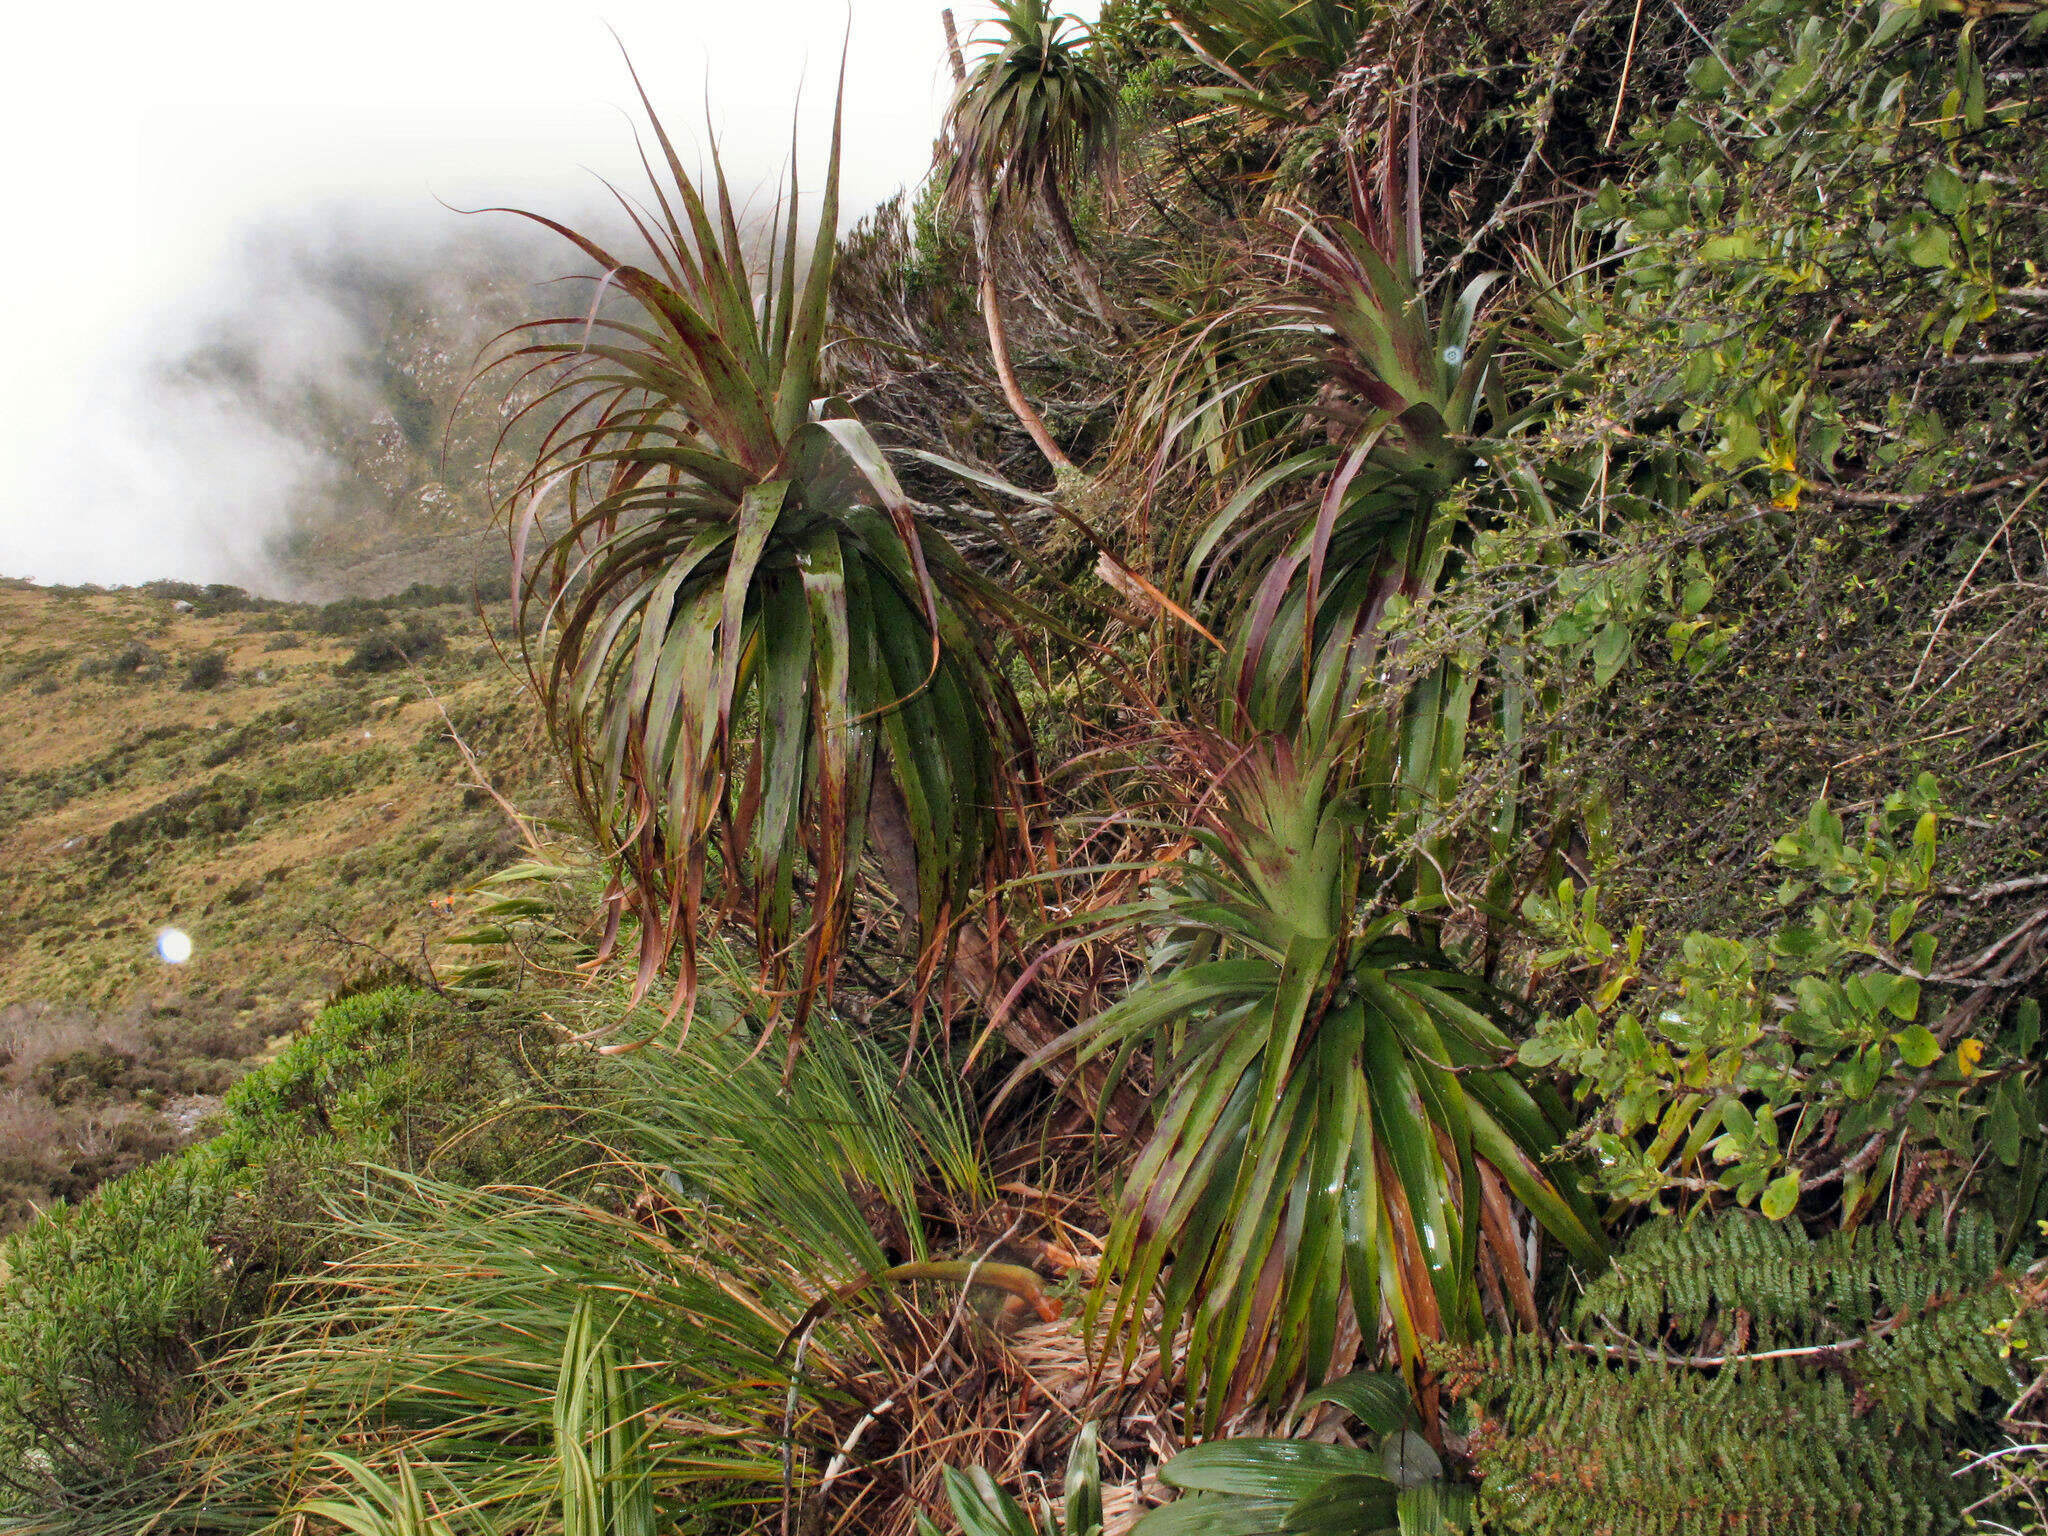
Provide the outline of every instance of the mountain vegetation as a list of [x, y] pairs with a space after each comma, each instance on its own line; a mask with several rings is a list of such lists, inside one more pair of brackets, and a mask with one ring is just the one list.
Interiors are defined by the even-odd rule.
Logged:
[[501, 432], [519, 402], [464, 390], [478, 347], [525, 317], [540, 267], [532, 246], [509, 231], [467, 230], [455, 240], [417, 228], [345, 227], [317, 221], [250, 240], [241, 254], [236, 303], [162, 366], [156, 387], [160, 408], [175, 419], [226, 422], [218, 453], [258, 444], [280, 461], [290, 486], [270, 488], [279, 505], [265, 518], [241, 502], [266, 490], [260, 472], [238, 482], [218, 463], [194, 466], [206, 483], [220, 482], [218, 517], [247, 547], [236, 552], [266, 593], [317, 601], [396, 594], [413, 585], [503, 585], [502, 543], [490, 530], [487, 468]]
[[[391, 600], [348, 599], [323, 607], [255, 599], [236, 589], [170, 583], [122, 592], [39, 588], [0, 582], [0, 928], [0, 1225], [14, 1226], [58, 1198], [70, 1200], [202, 1133], [230, 1084], [304, 1025], [337, 989], [410, 970], [463, 926], [452, 897], [503, 866], [523, 848], [486, 786], [501, 786], [539, 811], [551, 803], [539, 729], [478, 624], [472, 590], [418, 588]], [[169, 964], [156, 947], [165, 928], [190, 937], [190, 958]]]
[[[155, 775], [80, 836], [118, 878], [260, 840], [267, 810], [379, 794], [402, 750], [348, 712], [376, 690], [457, 666], [472, 697], [441, 721], [503, 842], [435, 874], [466, 887], [442, 944], [404, 952], [229, 1092], [218, 1136], [116, 1178], [11, 1237], [0, 1282], [0, 1472], [10, 1529], [51, 1533], [572, 1536], [771, 1530], [781, 1536], [1429, 1536], [1442, 1532], [2048, 1532], [2046, 1072], [2048, 748], [2048, 12], [2038, 0], [1513, 0], [1399, 7], [1358, 0], [1110, 0], [1092, 28], [1038, 0], [1005, 0], [977, 35], [933, 18], [957, 87], [930, 179], [842, 232], [840, 122], [767, 220], [743, 221], [714, 150], [695, 170], [647, 105], [649, 189], [620, 199], [631, 241], [555, 221], [572, 296], [487, 349], [472, 387], [506, 401], [494, 476], [511, 588], [496, 628], [527, 697], [425, 606], [389, 603], [333, 647], [334, 751], [170, 790], [182, 737], [150, 737], [101, 773]], [[217, 626], [173, 657], [174, 621], [116, 636], [129, 597], [82, 594], [97, 630], [9, 685], [157, 690], [194, 718], [237, 689], [254, 659]], [[396, 892], [445, 814], [422, 801], [377, 847]], [[60, 816], [64, 773], [5, 788]], [[420, 702], [387, 703], [427, 755]]]

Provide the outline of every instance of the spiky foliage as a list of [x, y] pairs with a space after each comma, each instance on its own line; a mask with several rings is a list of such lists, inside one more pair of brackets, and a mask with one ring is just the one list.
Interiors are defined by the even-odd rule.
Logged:
[[1114, 179], [1118, 146], [1118, 104], [1115, 85], [1089, 56], [1090, 30], [1076, 19], [1054, 12], [1047, 0], [999, 0], [989, 24], [990, 43], [970, 67], [949, 108], [948, 122], [957, 155], [947, 183], [955, 196], [963, 196], [967, 177], [985, 176], [994, 211], [1035, 198], [1062, 199], [1062, 189], [1088, 179], [1106, 183]]
[[331, 1497], [309, 1500], [296, 1512], [301, 1520], [308, 1516], [335, 1524], [357, 1536], [456, 1536], [455, 1528], [434, 1506], [461, 1502], [459, 1492], [431, 1481], [424, 1485], [410, 1460], [401, 1454], [397, 1459], [392, 1477], [387, 1478], [355, 1458], [332, 1451], [325, 1458], [340, 1483]]
[[[1050, 1500], [1041, 1500], [1036, 1519], [980, 1465], [945, 1469], [945, 1485], [953, 1517], [964, 1536], [1101, 1536], [1105, 1526], [1097, 1429], [1092, 1423], [1082, 1426], [1070, 1449], [1063, 1485], [1063, 1500], [1056, 1509]], [[927, 1518], [919, 1518], [920, 1536], [938, 1536], [938, 1528]]]
[[528, 326], [508, 359], [554, 375], [544, 399], [563, 415], [506, 499], [531, 670], [554, 736], [568, 750], [572, 788], [602, 848], [619, 860], [618, 894], [639, 918], [641, 988], [679, 945], [682, 997], [692, 995], [707, 890], [726, 908], [749, 908], [769, 989], [795, 996], [798, 1025], [840, 958], [877, 783], [886, 783], [897, 811], [879, 833], [915, 872], [915, 906], [930, 961], [947, 922], [983, 875], [1004, 869], [1030, 746], [992, 640], [1004, 603], [916, 513], [870, 435], [838, 404], [818, 399], [838, 210], [837, 124], [807, 269], [801, 269], [793, 191], [752, 253], [714, 152], [712, 197], [702, 195], [656, 120], [666, 182], [649, 167], [655, 212], [625, 206], [646, 247], [636, 262], [537, 214], [603, 271], [591, 315]]
[[[1500, 330], [1479, 324], [1484, 278], [1431, 315], [1421, 287], [1413, 135], [1405, 170], [1391, 140], [1374, 187], [1355, 169], [1351, 220], [1298, 219], [1287, 245], [1268, 254], [1269, 287], [1226, 317], [1234, 356], [1219, 363], [1205, 326], [1183, 353], [1158, 453], [1212, 450], [1235, 481], [1187, 554], [1189, 604], [1211, 603], [1227, 627], [1219, 732], [1187, 740], [1201, 795], [1177, 807], [1195, 848], [1149, 905], [1123, 915], [1174, 936], [1143, 981], [1075, 1034], [1086, 1053], [1148, 1054], [1164, 1094], [1108, 1252], [1125, 1273], [1110, 1331], [1133, 1324], [1133, 1304], [1165, 1269], [1164, 1327], [1188, 1327], [1187, 1370], [1210, 1428], [1253, 1395], [1272, 1397], [1343, 1366], [1336, 1323], [1348, 1298], [1357, 1343], [1377, 1344], [1384, 1315], [1412, 1387], [1426, 1394], [1423, 1342], [1481, 1330], [1480, 1266], [1525, 1321], [1535, 1312], [1514, 1236], [1510, 1195], [1588, 1264], [1603, 1250], [1592, 1213], [1543, 1169], [1565, 1120], [1504, 1067], [1512, 1048], [1479, 987], [1438, 947], [1435, 926], [1452, 851], [1425, 819], [1454, 795], [1480, 676], [1479, 657], [1452, 655], [1404, 669], [1385, 632], [1395, 605], [1418, 608], [1441, 581], [1466, 521], [1447, 493], [1476, 466], [1481, 415], [1503, 430], [1515, 421], [1492, 367]], [[1507, 676], [1491, 695], [1505, 719], [1524, 702]], [[1303, 383], [1318, 391], [1320, 430], [1302, 410]]]
[[1356, 688], [1367, 680], [1378, 647], [1377, 632], [1395, 598], [1415, 602], [1439, 578], [1454, 523], [1442, 515], [1445, 494], [1474, 469], [1482, 417], [1501, 433], [1519, 424], [1492, 366], [1503, 336], [1499, 322], [1481, 324], [1481, 307], [1495, 278], [1483, 275], [1444, 300], [1434, 316], [1421, 284], [1422, 232], [1414, 210], [1413, 172], [1403, 175], [1391, 144], [1376, 177], [1354, 163], [1350, 217], [1292, 215], [1255, 257], [1253, 297], [1196, 326], [1161, 395], [1161, 455], [1215, 448], [1226, 488], [1184, 556], [1190, 589], [1210, 593], [1237, 620], [1227, 676], [1233, 704], [1254, 728], [1281, 729], [1300, 717], [1309, 673], [1318, 664], [1342, 667]]
[[1283, 118], [1298, 115], [1304, 95], [1342, 70], [1375, 12], [1369, 0], [1173, 0], [1166, 10], [1181, 37], [1205, 61], [1235, 85], [1208, 91]]
[[1364, 857], [1352, 741], [1341, 735], [1303, 744], [1193, 737], [1185, 745], [1209, 791], [1193, 809], [1188, 851], [1144, 902], [1106, 916], [1162, 935], [1149, 975], [1067, 1039], [1084, 1059], [1147, 1054], [1160, 1078], [1152, 1135], [1131, 1169], [1105, 1257], [1122, 1282], [1108, 1305], [1110, 1335], [1135, 1339], [1143, 1301], [1164, 1274], [1162, 1333], [1186, 1332], [1189, 1388], [1209, 1429], [1254, 1395], [1276, 1400], [1297, 1382], [1341, 1370], [1360, 1341], [1377, 1344], [1385, 1317], [1412, 1387], [1424, 1391], [1423, 1341], [1474, 1336], [1483, 1326], [1477, 1269], [1486, 1261], [1533, 1316], [1507, 1197], [1518, 1199], [1584, 1263], [1600, 1262], [1598, 1226], [1571, 1186], [1543, 1165], [1558, 1144], [1559, 1122], [1506, 1063], [1513, 1046], [1488, 1011], [1488, 998], [1445, 957], [1405, 935], [1402, 912], [1359, 900]]
[[1948, 1532], [1981, 1487], [1955, 1474], [1953, 1455], [1928, 1424], [1971, 1414], [1987, 1392], [2012, 1388], [1995, 1324], [2013, 1311], [2014, 1292], [1997, 1268], [1995, 1228], [1981, 1214], [1962, 1215], [1951, 1238], [1934, 1222], [1808, 1238], [1796, 1228], [1733, 1211], [1686, 1226], [1663, 1220], [1642, 1230], [1580, 1305], [1580, 1331], [1601, 1341], [1498, 1340], [1447, 1357], [1453, 1383], [1492, 1405], [1474, 1440], [1489, 1528], [1560, 1535], [1593, 1529], [1644, 1530], [1677, 1536], [1737, 1529], [1771, 1533]]
[[1297, 1409], [1296, 1430], [1311, 1429], [1325, 1405], [1337, 1405], [1358, 1422], [1346, 1428], [1360, 1444], [1330, 1444], [1303, 1438], [1246, 1437], [1210, 1442], [1182, 1452], [1160, 1469], [1161, 1482], [1184, 1492], [1181, 1498], [1146, 1515], [1135, 1536], [1263, 1536], [1285, 1532], [1311, 1536], [1447, 1536], [1469, 1529], [1474, 1490], [1445, 1480], [1443, 1462], [1421, 1432], [1404, 1384], [1393, 1374], [1359, 1371], [1303, 1398]]
[[[1255, 252], [1251, 296], [1194, 326], [1149, 402], [1158, 409], [1154, 456], [1159, 473], [1199, 453], [1216, 505], [1184, 552], [1187, 601], [1212, 603], [1227, 634], [1220, 715], [1232, 732], [1296, 731], [1309, 716], [1335, 720], [1373, 700], [1356, 737], [1357, 766], [1380, 852], [1406, 851], [1386, 867], [1387, 892], [1426, 914], [1441, 906], [1466, 836], [1440, 815], [1460, 794], [1468, 733], [1484, 722], [1507, 750], [1483, 851], [1490, 897], [1499, 906], [1524, 806], [1519, 741], [1531, 697], [1522, 673], [1521, 609], [1504, 607], [1490, 635], [1411, 652], [1410, 639], [1474, 539], [1476, 521], [1462, 487], [1544, 414], [1549, 363], [1527, 352], [1512, 389], [1504, 368], [1505, 321], [1483, 310], [1496, 279], [1484, 274], [1432, 304], [1424, 277], [1416, 130], [1396, 109], [1376, 169], [1351, 163], [1349, 216], [1294, 215]], [[1499, 488], [1549, 507], [1552, 491], [1525, 475]]]
[[947, 118], [955, 155], [948, 177], [948, 196], [971, 204], [986, 191], [989, 215], [996, 218], [1024, 203], [1039, 206], [1073, 275], [1099, 320], [1113, 331], [1124, 328], [1078, 238], [1066, 200], [1066, 188], [1090, 179], [1107, 191], [1115, 186], [1119, 143], [1119, 103], [1115, 84], [1094, 60], [1090, 30], [1074, 18], [1053, 13], [1047, 0], [998, 0], [991, 43], [958, 85]]
[[[236, 1396], [213, 1421], [198, 1460], [209, 1512], [254, 1519], [312, 1501], [379, 1497], [326, 1453], [339, 1448], [402, 1493], [403, 1467], [493, 1532], [669, 1530], [683, 1509], [713, 1503], [773, 1508], [789, 1486], [800, 1498], [860, 1411], [850, 1374], [888, 1349], [878, 1305], [915, 1278], [938, 1280], [951, 1307], [970, 1266], [935, 1257], [924, 1210], [935, 1202], [987, 1199], [987, 1185], [951, 1072], [934, 1063], [903, 1064], [824, 1014], [787, 1087], [760, 1053], [766, 1026], [711, 1001], [683, 1052], [673, 1034], [616, 1062], [609, 1083], [586, 1103], [594, 1163], [584, 1176], [540, 1187], [470, 1191], [415, 1176], [377, 1180], [345, 1227], [357, 1249], [225, 1368]], [[1037, 1290], [1027, 1270], [992, 1262], [971, 1277], [975, 1285]], [[855, 1505], [876, 1495], [870, 1479], [846, 1480], [837, 1495]], [[660, 1027], [641, 1010], [627, 1017], [629, 1032]]]

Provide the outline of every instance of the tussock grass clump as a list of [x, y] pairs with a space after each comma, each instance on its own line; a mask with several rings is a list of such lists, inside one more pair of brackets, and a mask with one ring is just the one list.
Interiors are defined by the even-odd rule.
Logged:
[[[482, 1021], [418, 990], [384, 988], [330, 1006], [276, 1058], [229, 1087], [210, 1138], [114, 1180], [73, 1204], [59, 1203], [0, 1248], [0, 1498], [15, 1514], [33, 1510], [98, 1531], [108, 1497], [167, 1464], [210, 1392], [202, 1368], [297, 1275], [348, 1241], [323, 1214], [323, 1202], [345, 1197], [351, 1163], [372, 1160], [400, 1169], [433, 1167], [447, 1179], [484, 1179], [529, 1162], [537, 1145], [529, 1122], [511, 1113], [550, 1060], [548, 1030]], [[0, 1130], [50, 1132], [60, 1119], [47, 1100], [17, 1094], [0, 1096]], [[464, 1138], [455, 1136], [487, 1109], [495, 1115]], [[62, 1050], [65, 1031], [54, 1029], [44, 1051]], [[105, 1130], [119, 1130], [119, 1118], [100, 1115]]]

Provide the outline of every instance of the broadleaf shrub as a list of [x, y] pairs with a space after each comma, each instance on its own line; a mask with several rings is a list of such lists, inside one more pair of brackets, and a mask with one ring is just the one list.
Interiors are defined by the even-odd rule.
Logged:
[[1618, 936], [1599, 919], [1600, 889], [1564, 883], [1552, 896], [1531, 896], [1523, 911], [1553, 945], [1536, 958], [1539, 968], [1573, 968], [1586, 1001], [1542, 1019], [1518, 1049], [1524, 1065], [1562, 1069], [1593, 1112], [1582, 1133], [1596, 1152], [1600, 1190], [1629, 1203], [1666, 1207], [1675, 1196], [1727, 1195], [1776, 1219], [1837, 1186], [1843, 1211], [1853, 1218], [1889, 1186], [1903, 1164], [1967, 1166], [1979, 1146], [2009, 1169], [2021, 1164], [2025, 1127], [2041, 1123], [2043, 1076], [2033, 1054], [2040, 1037], [2040, 1003], [1989, 977], [1945, 968], [1922, 909], [1943, 896], [1934, 881], [1943, 805], [1932, 779], [1924, 775], [1874, 808], [1857, 838], [1823, 799], [1770, 850], [1788, 876], [1776, 896], [1788, 920], [1760, 939], [1697, 931], [1655, 946], [1641, 924]]
[[325, 1255], [335, 1238], [322, 1206], [341, 1192], [331, 1173], [362, 1162], [434, 1170], [445, 1176], [478, 1183], [520, 1166], [537, 1145], [521, 1115], [495, 1115], [482, 1133], [438, 1152], [478, 1111], [514, 1100], [535, 1086], [534, 1069], [550, 1060], [547, 1031], [475, 1014], [417, 990], [389, 988], [347, 998], [327, 1008], [271, 1062], [245, 1076], [227, 1095], [218, 1135], [104, 1185], [77, 1205], [60, 1204], [6, 1241], [0, 1260], [0, 1498], [18, 1509], [74, 1506], [148, 1468], [158, 1448], [190, 1426], [206, 1391], [200, 1368], [237, 1328], [260, 1316], [289, 1281]]

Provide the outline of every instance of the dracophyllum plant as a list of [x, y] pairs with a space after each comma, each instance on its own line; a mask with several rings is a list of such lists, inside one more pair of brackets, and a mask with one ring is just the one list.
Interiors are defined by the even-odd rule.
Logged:
[[537, 372], [560, 419], [506, 498], [526, 657], [553, 736], [565, 749], [574, 797], [617, 872], [607, 905], [613, 935], [628, 912], [639, 920], [641, 990], [680, 949], [679, 1001], [694, 995], [697, 939], [708, 908], [750, 916], [766, 988], [802, 1022], [813, 996], [830, 985], [844, 947], [864, 848], [880, 854], [923, 937], [926, 975], [973, 886], [1007, 869], [1033, 759], [1021, 712], [996, 654], [1009, 600], [968, 566], [904, 496], [881, 449], [842, 403], [824, 398], [823, 351], [838, 218], [838, 123], [807, 261], [800, 252], [794, 190], [750, 240], [713, 152], [711, 196], [701, 193], [656, 120], [666, 178], [651, 173], [652, 209], [621, 199], [644, 247], [628, 258], [544, 217], [600, 270], [590, 314], [521, 327], [507, 361]]
[[1371, 840], [1350, 730], [1236, 742], [1214, 733], [1187, 733], [1178, 744], [1207, 788], [1186, 811], [1190, 850], [1161, 870], [1150, 897], [1103, 920], [1168, 936], [1150, 971], [1121, 998], [1058, 1044], [1121, 1069], [1140, 1050], [1153, 1062], [1157, 1086], [1152, 1129], [1128, 1176], [1090, 1316], [1133, 1348], [1155, 1299], [1163, 1337], [1185, 1336], [1193, 1415], [1207, 1433], [1255, 1398], [1277, 1403], [1300, 1382], [1318, 1382], [1388, 1348], [1420, 1400], [1434, 1399], [1423, 1346], [1432, 1339], [1468, 1339], [1483, 1327], [1479, 1270], [1483, 1264], [1524, 1322], [1536, 1319], [1520, 1208], [1584, 1264], [1601, 1262], [1603, 1239], [1567, 1168], [1548, 1163], [1562, 1136], [1560, 1107], [1511, 1064], [1515, 1046], [1494, 1015], [1486, 987], [1412, 932], [1407, 912], [1360, 899]]

